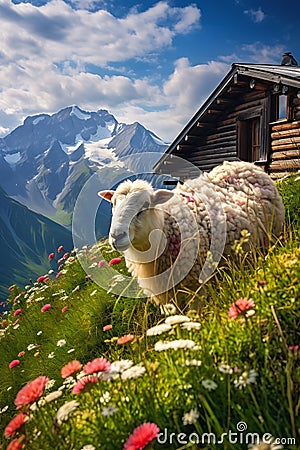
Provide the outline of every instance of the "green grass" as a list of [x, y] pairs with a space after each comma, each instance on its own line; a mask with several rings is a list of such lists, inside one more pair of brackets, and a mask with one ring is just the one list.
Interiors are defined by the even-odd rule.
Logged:
[[[146, 336], [147, 329], [165, 321], [165, 314], [146, 299], [133, 299], [118, 297], [108, 293], [87, 277], [75, 254], [68, 258], [63, 268], [66, 272], [57, 279], [23, 289], [16, 287], [10, 296], [12, 310], [3, 320], [0, 359], [0, 441], [5, 449], [11, 439], [24, 434], [25, 449], [33, 450], [72, 449], [79, 450], [90, 444], [96, 449], [121, 450], [128, 437], [136, 427], [145, 422], [156, 423], [163, 434], [153, 442], [153, 449], [247, 449], [247, 433], [269, 434], [276, 438], [286, 438], [284, 449], [299, 449], [300, 367], [300, 335], [299, 319], [300, 275], [300, 231], [298, 222], [300, 182], [291, 177], [282, 182], [280, 186], [286, 207], [287, 221], [284, 233], [266, 255], [258, 254], [245, 265], [243, 253], [237, 263], [230, 262], [219, 270], [206, 286], [205, 293], [192, 293], [186, 297], [201, 306], [198, 311], [188, 308], [183, 312], [192, 320], [200, 323], [200, 329], [188, 330], [176, 323], [162, 335]], [[84, 392], [73, 394], [72, 389], [61, 376], [60, 371], [65, 364], [76, 359], [83, 364], [103, 356], [112, 362], [123, 359], [132, 361], [142, 373], [137, 378], [123, 379], [119, 376], [109, 381], [99, 381]], [[63, 395], [50, 402], [36, 402], [34, 411], [23, 406], [24, 413], [30, 413], [30, 419], [15, 435], [8, 439], [3, 436], [4, 428], [17, 413], [14, 401], [19, 390], [27, 383], [43, 374], [56, 382], [42, 394], [42, 400], [48, 393], [61, 389]], [[241, 314], [234, 320], [228, 316], [229, 307], [240, 298], [252, 299], [255, 303], [253, 316]], [[98, 262], [100, 249], [108, 261], [115, 256], [104, 242], [88, 251], [91, 263]], [[65, 420], [58, 424], [56, 417], [58, 409], [67, 402], [75, 400], [78, 404]], [[174, 342], [186, 348], [157, 350], [157, 341]], [[223, 433], [229, 433], [220, 444], [201, 440], [203, 433], [213, 433], [219, 441]], [[134, 334], [134, 339], [126, 344], [118, 344], [117, 338], [127, 334]], [[239, 422], [247, 423], [247, 431], [238, 432], [236, 427]], [[21, 363], [10, 370], [9, 363], [17, 358]], [[41, 307], [49, 302], [52, 308], [42, 314]], [[121, 273], [125, 273], [124, 262], [116, 267]], [[104, 415], [108, 406], [113, 407], [111, 416]], [[234, 442], [230, 433], [237, 433], [238, 443]], [[103, 326], [112, 324], [112, 330], [103, 331]], [[199, 438], [201, 443], [195, 445], [189, 441]], [[17, 309], [22, 309], [20, 316], [12, 316]], [[288, 438], [297, 440], [295, 446]], [[191, 411], [190, 420], [185, 415]], [[167, 434], [167, 442], [162, 444]]]

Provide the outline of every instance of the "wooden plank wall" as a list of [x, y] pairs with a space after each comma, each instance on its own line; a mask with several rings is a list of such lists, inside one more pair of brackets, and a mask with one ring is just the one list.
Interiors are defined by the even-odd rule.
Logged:
[[295, 119], [291, 122], [280, 122], [271, 124], [271, 162], [269, 167], [271, 175], [275, 177], [279, 177], [285, 175], [286, 173], [300, 170], [300, 99], [294, 98], [292, 102], [293, 111], [291, 116]]
[[[232, 111], [228, 113], [225, 111], [219, 113], [219, 119], [215, 111], [213, 113], [215, 121], [213, 126], [203, 126], [203, 135], [197, 140], [197, 147], [189, 145], [180, 144], [179, 149], [178, 156], [185, 158], [197, 166], [202, 170], [210, 170], [217, 165], [222, 164], [224, 160], [233, 161], [239, 159], [238, 150], [238, 138], [237, 121], [250, 115], [260, 115], [264, 107], [266, 98], [265, 92], [261, 91], [252, 91], [246, 94], [241, 94], [232, 98], [229, 91], [224, 101], [229, 103], [227, 108]], [[207, 119], [209, 121], [209, 110]]]

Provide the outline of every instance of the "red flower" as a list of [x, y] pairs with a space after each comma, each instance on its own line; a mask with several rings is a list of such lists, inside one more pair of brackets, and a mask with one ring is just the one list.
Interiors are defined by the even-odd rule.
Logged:
[[78, 394], [82, 392], [82, 391], [91, 387], [90, 383], [91, 384], [93, 384], [98, 382], [98, 380], [97, 376], [93, 376], [89, 375], [87, 376], [82, 378], [77, 382], [72, 391], [73, 394]]
[[58, 247], [57, 252], [59, 253], [63, 250], [63, 246], [62, 245]]
[[49, 254], [48, 257], [49, 261], [51, 261], [54, 257], [54, 253], [53, 252]]
[[68, 310], [68, 306], [64, 306], [61, 311], [62, 311], [62, 313], [66, 312]]
[[141, 450], [145, 448], [150, 442], [157, 438], [160, 430], [156, 424], [148, 422], [141, 425], [137, 427], [129, 437], [124, 445], [123, 450]]
[[9, 444], [6, 449], [7, 450], [20, 450], [24, 448], [24, 444], [21, 443], [21, 442], [25, 437], [25, 435], [23, 435], [18, 438], [13, 439]]
[[107, 325], [103, 327], [103, 331], [108, 331], [112, 329], [112, 325], [110, 324]]
[[26, 405], [33, 402], [39, 398], [43, 394], [45, 387], [49, 380], [49, 378], [45, 376], [39, 376], [34, 380], [26, 384], [18, 393], [15, 400], [15, 405], [19, 408], [24, 405]]
[[8, 289], [10, 292], [13, 291], [16, 285], [15, 284], [10, 286], [9, 285]]
[[65, 259], [67, 259], [69, 255], [69, 254], [67, 251], [63, 256], [62, 258]]
[[16, 317], [18, 315], [23, 311], [21, 309], [17, 309], [14, 313], [13, 315]]
[[17, 430], [25, 423], [28, 418], [28, 416], [27, 415], [23, 413], [19, 413], [12, 419], [6, 427], [4, 433], [5, 437], [7, 438], [14, 435]]
[[20, 364], [20, 360], [15, 359], [17, 360], [12, 360], [9, 364], [9, 368], [11, 369], [19, 365]]
[[90, 362], [89, 362], [84, 366], [83, 371], [87, 374], [91, 374], [99, 372], [101, 372], [109, 370], [110, 366], [110, 362], [108, 361], [104, 358], [97, 358]]
[[51, 304], [46, 304], [41, 308], [41, 312], [45, 312], [51, 308]]
[[68, 377], [77, 371], [81, 369], [82, 365], [78, 360], [74, 360], [63, 366], [61, 370], [61, 374], [62, 378], [66, 378]]
[[132, 341], [135, 337], [134, 335], [128, 334], [129, 335], [125, 335], [119, 338], [118, 337], [117, 343], [120, 344], [125, 344]]
[[25, 351], [20, 351], [18, 355], [20, 357], [24, 356], [25, 355]]
[[98, 264], [99, 269], [100, 268], [105, 264], [105, 260], [100, 260]]
[[122, 260], [120, 257], [118, 257], [111, 259], [109, 262], [109, 266], [115, 265], [120, 263]]
[[253, 300], [251, 299], [244, 298], [240, 298], [233, 304], [230, 307], [228, 314], [231, 319], [234, 319], [244, 312], [256, 306]]
[[38, 276], [37, 281], [38, 283], [43, 282], [49, 281], [47, 280], [49, 279], [47, 275], [43, 275], [39, 277]]
[[57, 280], [62, 274], [62, 273], [60, 270], [56, 275]]

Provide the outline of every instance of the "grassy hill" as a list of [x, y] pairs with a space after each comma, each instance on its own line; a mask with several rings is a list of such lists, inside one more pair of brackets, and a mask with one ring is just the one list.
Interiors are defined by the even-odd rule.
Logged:
[[45, 217], [35, 213], [11, 198], [0, 188], [0, 239], [1, 253], [0, 272], [1, 276], [0, 283], [0, 292], [1, 300], [5, 300], [7, 293], [7, 288], [13, 283], [17, 283], [21, 285], [27, 284], [30, 278], [36, 278], [39, 273], [43, 270], [49, 270], [48, 254], [50, 249], [59, 246], [62, 241], [67, 249], [72, 249], [72, 237], [70, 231]]
[[[219, 269], [207, 285], [205, 294], [190, 294], [186, 301], [196, 300], [201, 306], [198, 312], [190, 308], [180, 312], [174, 305], [164, 309], [158, 308], [145, 299], [122, 298], [105, 291], [90, 278], [94, 271], [106, 270], [100, 261], [104, 258], [108, 261], [117, 256], [105, 241], [81, 251], [90, 260], [89, 273], [84, 272], [75, 252], [64, 259], [58, 277], [24, 288], [14, 287], [9, 297], [13, 310], [3, 316], [0, 338], [0, 448], [23, 448], [33, 450], [86, 450], [101, 449], [108, 450], [161, 449], [246, 449], [251, 447], [255, 450], [299, 449], [300, 367], [299, 287], [300, 271], [300, 232], [299, 213], [300, 180], [295, 176], [280, 182], [279, 187], [286, 205], [287, 223], [283, 234], [265, 255], [257, 254], [246, 264], [246, 253], [237, 253], [237, 261]], [[122, 274], [126, 271], [123, 261], [114, 267]], [[111, 281], [112, 285], [119, 280], [115, 275]]]

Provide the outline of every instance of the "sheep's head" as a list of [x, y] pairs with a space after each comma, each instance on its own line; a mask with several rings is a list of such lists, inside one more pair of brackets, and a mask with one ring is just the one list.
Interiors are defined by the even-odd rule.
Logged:
[[119, 185], [116, 191], [111, 190], [98, 192], [98, 195], [111, 203], [113, 215], [109, 235], [109, 243], [116, 249], [122, 252], [126, 250], [132, 245], [137, 249], [143, 251], [149, 249], [149, 233], [155, 229], [161, 228], [163, 224], [163, 212], [156, 206], [169, 200], [174, 194], [170, 191], [162, 189], [154, 191], [152, 187], [148, 182], [141, 180], [132, 181], [127, 180]]

